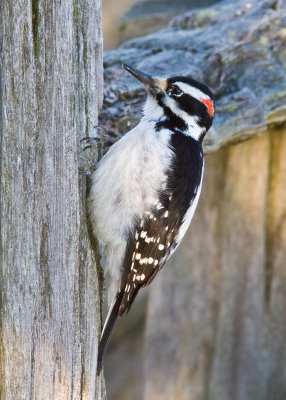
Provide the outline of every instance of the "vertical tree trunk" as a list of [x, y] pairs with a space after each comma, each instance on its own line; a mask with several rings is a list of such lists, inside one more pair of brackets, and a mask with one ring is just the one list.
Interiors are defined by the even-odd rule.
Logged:
[[0, 398], [4, 400], [99, 399], [104, 395], [101, 378], [96, 379], [97, 344], [100, 322], [100, 294], [95, 252], [91, 249], [88, 234], [85, 205], [85, 180], [78, 176], [78, 161], [80, 137], [92, 134], [92, 127], [97, 124], [98, 111], [102, 100], [102, 57], [101, 12], [99, 0], [19, 0], [11, 1], [5, 0], [0, 4], [1, 10], [0, 32], [1, 42], [0, 98], [1, 106], [1, 203], [0, 207], [1, 237], [1, 261], [0, 282], [1, 288], [0, 321]]

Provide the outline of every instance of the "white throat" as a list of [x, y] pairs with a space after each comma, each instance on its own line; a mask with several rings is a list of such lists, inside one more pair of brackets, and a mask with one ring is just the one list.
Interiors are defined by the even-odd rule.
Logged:
[[143, 108], [143, 115], [142, 120], [154, 121], [158, 121], [164, 118], [164, 110], [158, 104], [156, 100], [152, 97], [148, 95], [148, 96]]

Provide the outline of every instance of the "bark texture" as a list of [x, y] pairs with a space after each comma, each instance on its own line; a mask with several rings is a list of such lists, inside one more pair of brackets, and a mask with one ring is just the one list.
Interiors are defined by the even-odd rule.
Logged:
[[0, 216], [1, 220], [0, 323], [0, 400], [101, 399], [104, 395], [102, 378], [95, 379], [97, 344], [100, 327], [100, 282], [97, 269], [96, 251], [91, 249], [86, 218], [85, 202], [86, 194], [85, 179], [78, 176], [78, 165], [80, 138], [91, 134], [92, 127], [97, 124], [98, 113], [102, 100], [102, 62], [101, 5], [99, 0], [36, 0], [12, 1], [5, 0], [0, 4], [1, 18], [0, 24], [1, 50], [0, 88], [1, 118], [1, 195]]

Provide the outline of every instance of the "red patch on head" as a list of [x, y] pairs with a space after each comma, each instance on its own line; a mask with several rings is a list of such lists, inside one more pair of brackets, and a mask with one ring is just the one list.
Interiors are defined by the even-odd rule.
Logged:
[[208, 112], [211, 118], [213, 118], [214, 112], [214, 104], [212, 100], [210, 99], [204, 98], [206, 99], [202, 98], [201, 101], [207, 106]]

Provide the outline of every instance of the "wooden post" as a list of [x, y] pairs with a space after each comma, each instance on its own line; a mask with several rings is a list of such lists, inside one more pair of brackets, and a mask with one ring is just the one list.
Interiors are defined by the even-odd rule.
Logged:
[[95, 379], [98, 335], [100, 327], [100, 294], [95, 251], [91, 249], [87, 225], [85, 203], [86, 194], [85, 179], [78, 175], [80, 137], [91, 135], [93, 126], [97, 124], [98, 113], [102, 100], [102, 61], [101, 2], [97, 0], [24, 0], [4, 1], [0, 5], [1, 16], [0, 25], [1, 55], [0, 68], [1, 140], [0, 152], [1, 192], [0, 214], [1, 230], [0, 244], [1, 258], [0, 283], [1, 291], [0, 320], [0, 398], [4, 400], [101, 399], [104, 395], [102, 378]]

